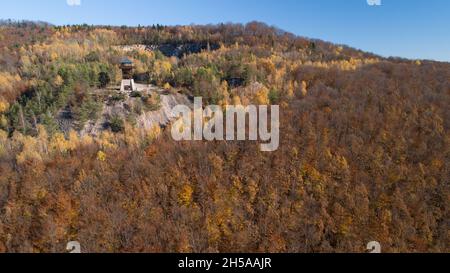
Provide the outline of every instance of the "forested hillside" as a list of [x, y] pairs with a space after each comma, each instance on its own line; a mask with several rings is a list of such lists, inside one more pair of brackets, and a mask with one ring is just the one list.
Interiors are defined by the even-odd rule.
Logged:
[[[258, 22], [241, 25], [123, 27], [89, 26], [53, 26], [41, 23], [1, 22], [0, 27], [0, 252], [64, 252], [67, 241], [78, 240], [85, 251], [94, 252], [364, 252], [368, 241], [380, 241], [385, 252], [450, 252], [450, 197], [450, 63], [384, 58], [347, 47], [296, 36]], [[271, 153], [260, 152], [258, 143], [248, 141], [234, 142], [219, 141], [175, 142], [167, 129], [142, 130], [129, 118], [111, 121], [112, 126], [97, 136], [82, 134], [80, 130], [63, 131], [58, 119], [63, 110], [69, 112], [78, 129], [98, 118], [104, 103], [97, 90], [117, 85], [122, 77], [118, 62], [125, 56], [134, 61], [136, 81], [160, 87], [174, 94], [203, 97], [205, 104], [280, 105], [280, 149]], [[145, 96], [140, 112], [153, 109], [155, 98]], [[110, 100], [122, 100], [116, 96], [110, 95]]]

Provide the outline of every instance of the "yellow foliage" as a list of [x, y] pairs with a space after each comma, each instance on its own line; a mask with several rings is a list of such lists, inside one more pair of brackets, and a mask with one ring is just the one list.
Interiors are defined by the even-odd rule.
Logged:
[[155, 55], [153, 51], [149, 51], [145, 49], [139, 49], [138, 52], [141, 57], [144, 57], [144, 59], [146, 58], [147, 60], [151, 60], [155, 58]]
[[[115, 142], [116, 139], [115, 138], [114, 134], [108, 131], [104, 131], [99, 138], [96, 139], [96, 140], [101, 147], [105, 150], [112, 149], [112, 150], [117, 149], [118, 145]], [[86, 139], [83, 140], [86, 141]]]
[[56, 52], [52, 52], [50, 55], [51, 62], [52, 61], [56, 61], [59, 57], [57, 53]]
[[224, 162], [223, 161], [217, 154], [213, 153], [212, 153], [208, 155], [209, 162], [210, 162], [213, 168], [213, 172], [212, 174], [217, 177], [221, 177], [222, 175]]
[[7, 140], [7, 136], [8, 136], [7, 132], [6, 132], [2, 130], [0, 130], [0, 143], [3, 144], [5, 143], [3, 142]]
[[444, 162], [443, 161], [436, 158], [432, 160], [430, 166], [433, 169], [438, 170], [440, 169], [444, 166]]
[[13, 75], [7, 72], [0, 72], [0, 91], [9, 91], [13, 90], [14, 86], [21, 81], [21, 79], [19, 75]]
[[133, 59], [134, 68], [137, 73], [144, 73], [148, 71], [149, 70], [148, 66], [141, 61], [136, 59]]
[[52, 138], [50, 142], [50, 149], [54, 151], [58, 151], [59, 152], [64, 153], [70, 150], [70, 142], [66, 140], [64, 135], [61, 133], [56, 133]]
[[90, 36], [89, 38], [95, 41], [100, 44], [108, 45], [112, 44], [117, 40], [117, 36], [116, 32], [112, 30], [96, 28], [92, 32], [91, 30]]
[[272, 74], [270, 74], [269, 79], [272, 79], [272, 84], [277, 85], [283, 84], [285, 76], [286, 76], [286, 66], [283, 66], [279, 68], [275, 70], [276, 71]]
[[248, 184], [247, 189], [249, 195], [249, 199], [250, 203], [253, 203], [259, 190], [258, 185], [253, 179], [251, 180], [250, 180]]
[[125, 142], [128, 147], [139, 147], [139, 144], [140, 146], [142, 140], [141, 135], [142, 137], [142, 131], [138, 128], [127, 123], [126, 122], [125, 127], [124, 134]]
[[42, 158], [39, 152], [39, 148], [38, 139], [35, 138], [30, 136], [25, 136], [19, 133], [15, 133], [13, 137], [13, 141], [15, 145], [15, 146], [19, 147], [23, 147], [22, 148], [21, 152], [17, 154], [16, 159], [16, 160], [18, 164], [22, 164], [29, 160], [36, 161], [34, 160], [38, 161], [42, 160]]
[[114, 66], [112, 76], [113, 74], [113, 78], [111, 79], [112, 83], [116, 84], [121, 82], [122, 78], [122, 71], [118, 66]]
[[159, 60], [155, 62], [154, 66], [154, 70], [156, 74], [160, 75], [170, 73], [172, 69], [172, 65], [170, 62], [166, 61], [159, 61]]
[[94, 143], [94, 139], [90, 136], [89, 135], [86, 135], [82, 136], [82, 137], [80, 141], [80, 145], [86, 146], [91, 145]]
[[8, 111], [9, 107], [9, 103], [5, 100], [1, 98], [0, 99], [0, 113], [4, 113]]
[[223, 107], [229, 105], [229, 99], [230, 95], [228, 91], [229, 86], [228, 85], [227, 81], [223, 81], [221, 84], [219, 92], [223, 97], [223, 99], [218, 103]]
[[24, 72], [29, 73], [31, 72], [32, 65], [32, 61], [30, 57], [26, 55], [22, 55], [20, 59], [20, 64]]
[[307, 90], [307, 83], [304, 81], [302, 81], [301, 84], [301, 89], [300, 91], [302, 96], [304, 97], [306, 96], [308, 91]]
[[179, 203], [185, 206], [189, 206], [192, 202], [192, 200], [193, 190], [191, 186], [187, 184], [185, 184], [182, 188], [180, 193], [179, 194]]
[[160, 136], [162, 131], [161, 132], [161, 127], [157, 125], [154, 125], [151, 129], [147, 130], [146, 134], [147, 138], [149, 141], [153, 141], [154, 140]]
[[74, 150], [79, 146], [80, 142], [77, 132], [76, 132], [72, 130], [69, 133], [68, 148], [70, 150]]
[[291, 80], [291, 83], [290, 81], [287, 89], [287, 97], [289, 98], [293, 98], [294, 96], [294, 84]]
[[97, 159], [102, 162], [106, 161], [107, 157], [106, 153], [102, 151], [99, 151], [97, 154]]
[[232, 105], [242, 105], [240, 97], [238, 95], [234, 95], [236, 96], [233, 96], [232, 103]]
[[37, 196], [36, 196], [38, 200], [42, 200], [46, 198], [45, 197], [48, 195], [48, 191], [46, 189], [42, 189], [38, 191]]
[[169, 90], [172, 88], [170, 84], [169, 83], [165, 83], [163, 87], [164, 89]]
[[213, 219], [210, 218], [212, 217], [207, 217], [206, 226], [207, 224], [208, 239], [210, 244], [214, 244], [218, 242], [219, 242], [221, 236], [221, 232], [218, 226]]
[[208, 226], [209, 226], [208, 231], [213, 231], [217, 228], [223, 236], [227, 236], [225, 237], [231, 236], [232, 231], [230, 229], [229, 225], [230, 221], [233, 217], [233, 212], [232, 208], [228, 207], [225, 207], [217, 212], [213, 217], [210, 222]]
[[269, 92], [269, 91], [266, 87], [262, 87], [256, 94], [255, 96], [255, 100], [257, 104], [262, 105], [266, 105], [270, 104], [270, 101], [268, 96]]
[[54, 80], [53, 83], [55, 86], [59, 87], [63, 85], [64, 83], [64, 82], [63, 78], [59, 75], [57, 75]]
[[275, 74], [276, 70], [276, 68], [273, 62], [269, 59], [264, 59], [262, 60], [261, 61], [261, 65], [266, 72], [267, 74], [271, 75]]
[[8, 125], [8, 121], [5, 115], [0, 115], [0, 128], [6, 129]]
[[6, 151], [6, 145], [8, 140], [8, 136], [7, 132], [4, 131], [0, 129], [0, 156], [2, 156]]
[[308, 61], [304, 63], [305, 65], [310, 66], [321, 68], [337, 68], [343, 70], [354, 70], [361, 66], [378, 63], [380, 59], [374, 58], [366, 58], [362, 59], [350, 58], [350, 60], [340, 60], [338, 61], [334, 60], [330, 62], [317, 61], [311, 62], [313, 61]]

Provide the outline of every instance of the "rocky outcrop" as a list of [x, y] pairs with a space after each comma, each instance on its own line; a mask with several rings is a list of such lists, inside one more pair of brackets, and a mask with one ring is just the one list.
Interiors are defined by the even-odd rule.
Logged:
[[149, 129], [157, 125], [164, 127], [170, 123], [170, 122], [176, 118], [176, 117], [172, 110], [176, 106], [181, 104], [190, 106], [192, 108], [192, 104], [186, 96], [179, 94], [171, 94], [167, 95], [161, 95], [161, 106], [159, 110], [150, 112], [146, 112], [137, 118], [137, 127], [142, 128]]
[[190, 43], [166, 43], [155, 45], [140, 45], [142, 44], [134, 45], [128, 45], [119, 47], [122, 51], [129, 52], [135, 50], [143, 50], [154, 51], [158, 50], [166, 56], [169, 57], [175, 56], [179, 58], [183, 57], [185, 55], [199, 53], [205, 50], [216, 50], [220, 48], [219, 44], [214, 43], [202, 42], [192, 42]]
[[[136, 117], [135, 121], [138, 128], [146, 129], [150, 129], [156, 126], [165, 127], [176, 118], [176, 117], [172, 110], [176, 106], [182, 104], [192, 108], [192, 103], [187, 96], [176, 93], [169, 93], [164, 90], [150, 85], [136, 84], [136, 89], [141, 92], [158, 94], [160, 98], [160, 106], [158, 110], [152, 111], [145, 111], [140, 115]], [[124, 101], [111, 104], [105, 102], [100, 118], [96, 121], [92, 121], [88, 122], [80, 133], [82, 135], [87, 135], [96, 136], [100, 135], [102, 131], [108, 130], [108, 123], [112, 116], [119, 116], [124, 119], [127, 120], [132, 111], [130, 106], [133, 105], [134, 101], [141, 98], [131, 98], [128, 93], [125, 93], [126, 97]]]
[[186, 55], [197, 53], [200, 53], [201, 51], [208, 50], [215, 50], [219, 49], [219, 45], [217, 44], [211, 44], [207, 42], [200, 42], [196, 43], [170, 43], [153, 46], [151, 46], [165, 54], [164, 55], [169, 57], [174, 56], [180, 58]]

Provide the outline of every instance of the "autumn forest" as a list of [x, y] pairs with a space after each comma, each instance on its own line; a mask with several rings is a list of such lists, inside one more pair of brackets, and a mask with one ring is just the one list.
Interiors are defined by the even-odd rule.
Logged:
[[[119, 27], [82, 25], [56, 26], [40, 22], [0, 21], [0, 252], [65, 252], [67, 241], [79, 241], [87, 252], [208, 252], [265, 252], [282, 253], [365, 252], [368, 241], [380, 241], [385, 252], [450, 252], [450, 63], [382, 57], [345, 46], [297, 36], [262, 23], [176, 26]], [[170, 134], [170, 123], [164, 125], [140, 126], [143, 115], [164, 109], [164, 96], [174, 98], [202, 97], [204, 105], [280, 105], [280, 146], [275, 152], [262, 152], [255, 141], [174, 141]], [[125, 57], [134, 63], [134, 82], [161, 90], [161, 95], [135, 91], [127, 99], [115, 91], [122, 78], [119, 62]], [[92, 124], [102, 124], [99, 130], [88, 130]], [[120, 107], [118, 112], [106, 110]]]

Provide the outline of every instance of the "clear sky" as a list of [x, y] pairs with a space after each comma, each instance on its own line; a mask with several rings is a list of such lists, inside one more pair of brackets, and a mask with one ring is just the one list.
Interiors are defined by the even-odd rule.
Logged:
[[57, 25], [82, 23], [93, 24], [128, 25], [151, 25], [157, 23], [167, 25], [220, 23], [225, 22], [244, 23], [255, 20], [264, 22], [305, 37], [316, 38], [347, 45], [385, 56], [397, 56], [415, 59], [431, 59], [445, 61], [450, 61], [450, 0], [381, 0], [381, 6], [369, 6], [366, 0], [0, 0], [0, 19], [22, 19], [46, 21]]

